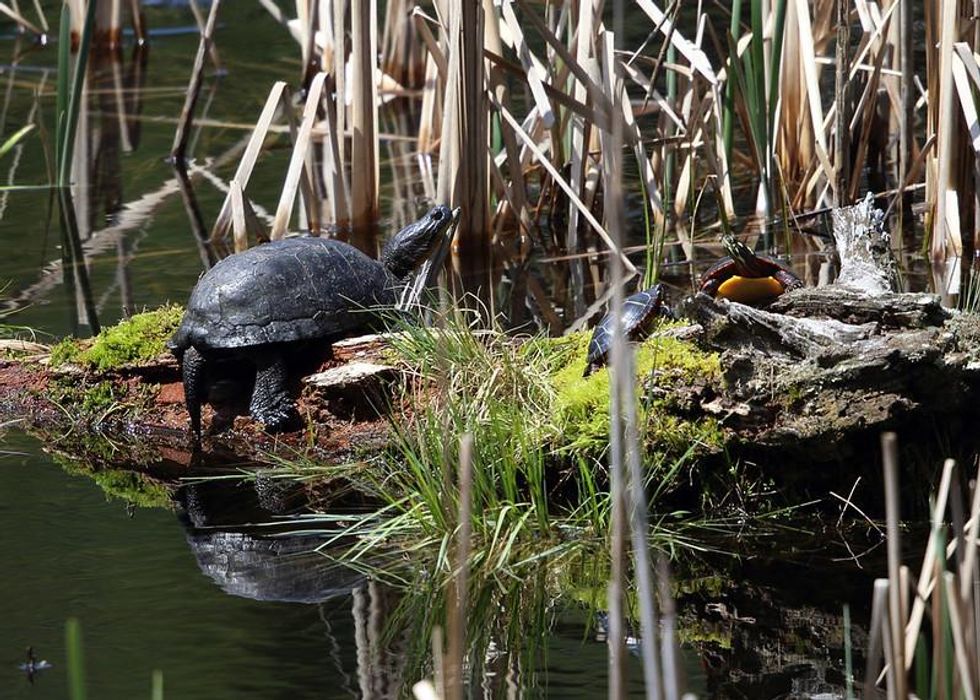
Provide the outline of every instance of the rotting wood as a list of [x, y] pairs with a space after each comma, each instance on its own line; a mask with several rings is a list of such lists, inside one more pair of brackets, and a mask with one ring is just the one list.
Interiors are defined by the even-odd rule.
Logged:
[[726, 424], [742, 436], [764, 446], [808, 449], [813, 460], [840, 451], [846, 438], [944, 414], [952, 416], [957, 409], [976, 400], [980, 384], [980, 317], [943, 308], [935, 295], [892, 292], [895, 279], [888, 239], [870, 199], [834, 213], [834, 232], [842, 273], [834, 285], [788, 292], [764, 310], [698, 295], [689, 308], [703, 328], [702, 342], [722, 352], [721, 363], [727, 390], [709, 406], [717, 414], [726, 411]]

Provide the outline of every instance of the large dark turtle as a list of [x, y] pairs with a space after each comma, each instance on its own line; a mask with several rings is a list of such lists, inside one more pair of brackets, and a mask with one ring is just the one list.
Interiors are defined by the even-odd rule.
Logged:
[[[375, 327], [378, 321], [378, 309], [406, 305], [405, 294], [399, 303], [399, 290], [411, 272], [435, 255], [445, 253], [455, 217], [446, 206], [437, 206], [416, 222], [402, 229], [385, 245], [379, 263], [352, 246], [329, 238], [298, 236], [264, 244], [220, 261], [200, 279], [192, 292], [182, 322], [168, 345], [181, 362], [185, 399], [195, 437], [201, 439], [201, 406], [207, 396], [207, 366], [212, 359], [243, 358], [254, 363], [256, 374], [249, 413], [273, 432], [285, 428], [295, 416], [295, 406], [287, 388], [287, 351], [306, 341], [331, 342]], [[423, 285], [411, 285], [417, 294]]]
[[[621, 317], [622, 330], [627, 340], [633, 342], [642, 340], [649, 335], [653, 325], [653, 321], [659, 317], [674, 318], [666, 302], [666, 292], [664, 286], [658, 283], [648, 289], [633, 294], [624, 301]], [[606, 364], [612, 344], [614, 315], [607, 313], [595, 328], [587, 350], [587, 362], [583, 377], [587, 377], [598, 368]]]
[[727, 235], [722, 238], [722, 244], [728, 255], [717, 262], [701, 275], [699, 290], [713, 297], [722, 297], [741, 303], [750, 305], [770, 301], [786, 291], [803, 286], [802, 281], [790, 270], [778, 262], [766, 256], [756, 254], [746, 245], [731, 235]]

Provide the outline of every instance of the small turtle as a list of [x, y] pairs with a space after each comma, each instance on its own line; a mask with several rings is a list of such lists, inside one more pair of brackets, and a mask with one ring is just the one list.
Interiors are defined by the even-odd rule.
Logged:
[[792, 271], [769, 257], [755, 254], [748, 246], [731, 235], [725, 235], [722, 239], [722, 244], [728, 255], [717, 262], [702, 274], [699, 285], [700, 291], [714, 297], [723, 297], [732, 301], [750, 305], [771, 301], [786, 291], [804, 286], [802, 282]]
[[[651, 331], [654, 319], [659, 317], [674, 318], [666, 302], [666, 292], [664, 286], [658, 283], [648, 289], [633, 294], [624, 301], [621, 319], [624, 335], [628, 341], [640, 341], [647, 337]], [[607, 363], [608, 355], [612, 345], [613, 317], [611, 313], [607, 313], [595, 328], [588, 347], [587, 362], [583, 377], [587, 377], [597, 369]]]
[[[182, 322], [168, 345], [181, 362], [186, 405], [196, 441], [201, 437], [201, 405], [207, 398], [209, 362], [222, 359], [246, 359], [255, 366], [256, 376], [249, 409], [252, 416], [272, 431], [285, 429], [296, 416], [295, 406], [287, 387], [287, 352], [310, 341], [327, 343], [375, 328], [378, 322], [377, 313], [364, 313], [373, 308], [405, 308], [415, 303], [431, 272], [442, 262], [455, 226], [456, 214], [444, 206], [436, 206], [418, 221], [402, 229], [386, 245], [378, 262], [347, 243], [329, 238], [298, 236], [264, 244], [221, 260], [199, 280], [192, 292]], [[412, 271], [422, 265], [414, 284], [406, 284]]]

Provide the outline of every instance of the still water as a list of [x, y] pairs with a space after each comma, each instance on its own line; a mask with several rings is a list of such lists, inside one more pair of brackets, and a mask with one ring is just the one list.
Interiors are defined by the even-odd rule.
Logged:
[[[125, 501], [108, 497], [89, 477], [68, 475], [34, 439], [10, 429], [5, 435], [0, 470], [0, 532], [4, 532], [0, 585], [0, 698], [66, 698], [64, 624], [72, 616], [82, 623], [90, 698], [149, 698], [152, 671], [163, 671], [167, 698], [270, 698], [378, 696], [383, 673], [361, 657], [371, 612], [389, 594], [308, 554], [316, 542], [268, 545], [230, 522], [216, 528], [167, 508], [128, 508]], [[91, 159], [90, 182], [78, 195], [84, 207], [82, 226], [96, 303], [102, 324], [114, 323], [127, 311], [183, 300], [203, 269], [172, 169], [166, 162], [198, 40], [190, 12], [181, 4], [144, 4], [152, 35], [148, 51], [140, 55], [129, 42], [116, 63], [104, 64], [79, 131]], [[769, 542], [743, 565], [731, 559], [706, 588], [686, 596], [682, 607], [685, 674], [694, 692], [721, 697], [840, 689], [840, 604], [850, 601], [858, 611], [870, 596], [869, 578], [852, 566], [826, 574], [825, 562], [787, 564], [771, 554], [798, 548], [791, 542]], [[241, 146], [275, 79], [295, 83], [301, 70], [297, 43], [256, 3], [226, 3], [215, 38], [225, 75], [207, 75], [197, 115], [209, 121], [192, 135], [192, 156], [225, 183], [234, 172]], [[9, 323], [33, 327], [45, 340], [77, 330], [77, 306], [60, 280], [57, 220], [47, 191], [0, 191], [0, 274]], [[572, 597], [550, 608], [551, 630], [538, 630], [544, 649], [537, 686], [542, 696], [592, 698], [606, 694], [607, 646], [594, 638], [591, 612]], [[39, 49], [9, 33], [0, 43], [3, 137], [36, 119], [53, 128], [56, 47]], [[0, 178], [6, 184], [35, 185], [50, 182], [44, 140], [35, 133], [0, 161]], [[248, 191], [256, 205], [274, 211], [288, 156], [285, 138], [261, 159]], [[226, 194], [210, 180], [198, 178], [196, 194], [207, 224], [213, 220]], [[28, 646], [54, 665], [29, 684], [18, 667]], [[386, 179], [381, 196], [388, 202], [407, 196]], [[121, 123], [115, 94], [125, 95], [126, 117]], [[633, 695], [640, 696], [638, 672], [633, 671]], [[49, 19], [56, 16], [57, 3], [46, 3]]]
[[[391, 683], [394, 675], [364, 663], [365, 644], [356, 633], [384, 620], [383, 614], [370, 617], [380, 600], [391, 593], [310, 553], [315, 541], [262, 546], [264, 539], [199, 522], [164, 508], [127, 508], [126, 501], [109, 497], [89, 478], [67, 475], [33, 439], [13, 431], [6, 433], [0, 467], [0, 527], [3, 531], [4, 572], [0, 579], [0, 698], [66, 698], [64, 623], [70, 616], [81, 620], [90, 698], [149, 698], [151, 672], [162, 670], [167, 698], [337, 698], [372, 697], [370, 689]], [[548, 638], [542, 680], [556, 697], [599, 697], [605, 689], [606, 646], [588, 635], [586, 610], [563, 610], [553, 634]], [[54, 667], [37, 675], [32, 686], [18, 667], [28, 646]], [[691, 673], [698, 673], [694, 658]]]

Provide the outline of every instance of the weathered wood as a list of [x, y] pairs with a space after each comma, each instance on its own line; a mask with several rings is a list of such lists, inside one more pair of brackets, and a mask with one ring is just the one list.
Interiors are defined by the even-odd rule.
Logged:
[[841, 264], [836, 286], [859, 290], [871, 296], [893, 291], [896, 287], [895, 263], [889, 245], [889, 237], [884, 228], [884, 213], [874, 207], [873, 196], [869, 193], [861, 203], [853, 206], [833, 210], [832, 214], [834, 238]]
[[698, 294], [688, 310], [702, 327], [701, 343], [720, 351], [725, 389], [702, 405], [702, 410], [720, 417], [741, 439], [757, 446], [805, 451], [811, 461], [844, 456], [866, 433], [904, 424], [912, 429], [948, 418], [958, 419], [957, 412], [980, 397], [980, 316], [943, 308], [935, 295], [891, 292], [895, 279], [894, 264], [880, 215], [870, 200], [834, 213], [835, 232], [842, 273], [834, 285], [787, 293], [763, 310]]

